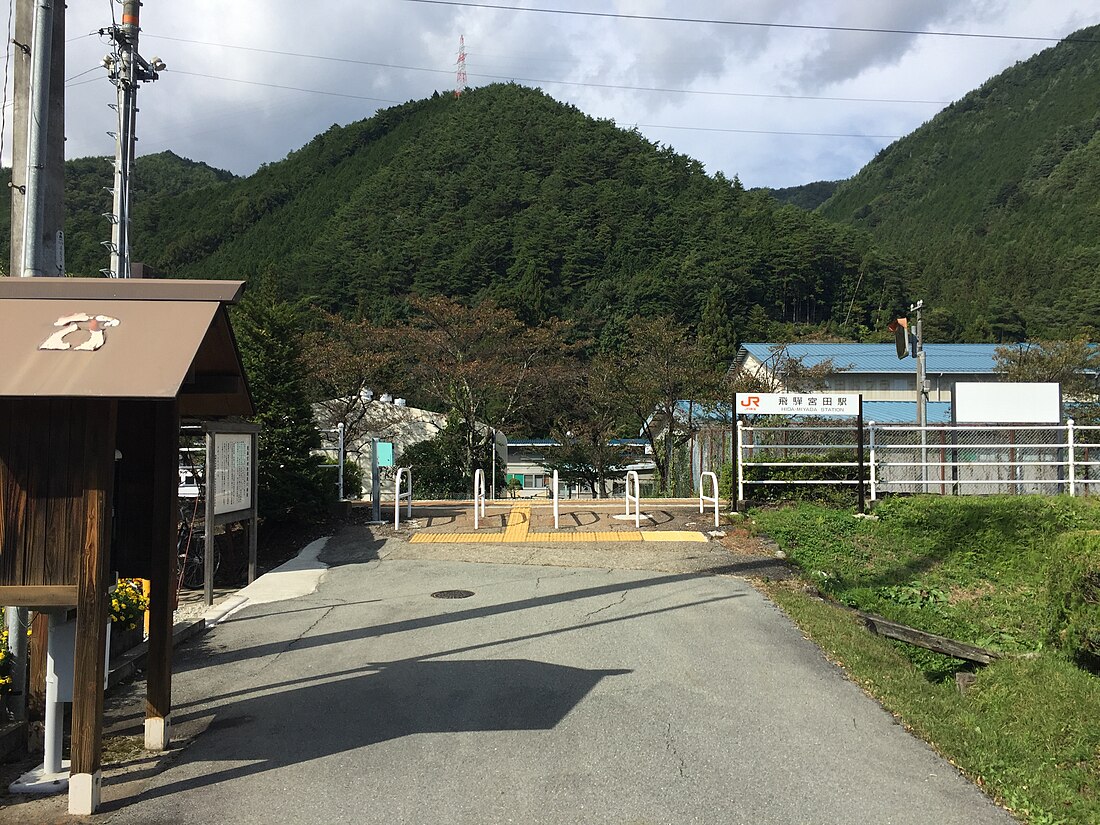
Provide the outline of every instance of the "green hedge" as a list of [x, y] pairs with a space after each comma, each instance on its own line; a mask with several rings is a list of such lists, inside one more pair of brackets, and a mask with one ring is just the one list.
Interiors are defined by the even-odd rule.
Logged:
[[1060, 536], [1054, 545], [1048, 582], [1049, 620], [1049, 638], [1051, 643], [1094, 671], [1100, 669], [1100, 531], [1078, 531]]

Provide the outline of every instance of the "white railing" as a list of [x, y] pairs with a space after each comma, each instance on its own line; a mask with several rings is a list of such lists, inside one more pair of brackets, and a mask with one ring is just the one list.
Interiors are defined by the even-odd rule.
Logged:
[[[1081, 425], [1069, 420], [1065, 425], [931, 425], [922, 428], [914, 425], [866, 423], [864, 441], [869, 450], [863, 472], [872, 502], [886, 493], [921, 493], [955, 495], [1007, 493], [1063, 493], [1073, 496], [1095, 494], [1100, 486], [1100, 425]], [[805, 426], [796, 422], [783, 426], [755, 426], [739, 421], [736, 430], [737, 474], [737, 500], [744, 501], [746, 488], [754, 486], [855, 486], [859, 484], [859, 462], [850, 460], [857, 455], [856, 435], [850, 426]], [[798, 478], [779, 478], [777, 471], [794, 468], [804, 470]]]
[[[407, 496], [407, 508], [406, 519], [411, 518], [412, 512], [412, 502], [413, 498], [412, 489], [412, 475], [411, 468], [407, 467], [405, 468], [398, 468], [395, 479], [394, 530], [399, 529], [400, 519], [401, 499]], [[403, 478], [407, 478], [407, 492], [402, 494], [402, 482]]]
[[473, 484], [474, 488], [473, 492], [474, 498], [474, 530], [478, 529], [479, 525], [479, 509], [481, 518], [485, 516], [485, 501], [486, 497], [485, 476], [484, 470], [479, 468], [475, 471]]
[[[635, 506], [634, 513], [636, 527], [640, 529], [640, 481], [637, 471], [632, 470], [627, 473], [626, 480], [625, 503], [627, 516], [631, 515], [631, 503], [633, 500]], [[633, 495], [631, 491], [633, 488]]]
[[554, 469], [552, 473], [552, 484], [553, 492], [552, 496], [553, 502], [553, 509], [554, 525], [555, 529], [559, 529], [559, 475], [558, 470]]
[[[704, 503], [713, 504], [714, 516], [714, 525], [717, 529], [719, 525], [719, 486], [717, 477], [714, 472], [707, 471], [700, 474], [699, 491], [699, 513], [704, 514]], [[713, 496], [708, 496], [704, 494], [705, 481], [709, 478], [712, 482]]]

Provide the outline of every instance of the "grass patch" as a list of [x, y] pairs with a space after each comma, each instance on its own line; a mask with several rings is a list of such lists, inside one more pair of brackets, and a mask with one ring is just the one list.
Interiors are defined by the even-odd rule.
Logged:
[[944, 499], [931, 497], [892, 500], [875, 509], [878, 520], [854, 519], [851, 512], [810, 504], [752, 512], [753, 527], [772, 536], [814, 586], [829, 598], [924, 630], [1002, 651], [1007, 657], [977, 671], [977, 682], [962, 696], [949, 677], [963, 662], [868, 634], [852, 613], [807, 594], [804, 590], [771, 583], [769, 593], [820, 646], [886, 707], [1001, 802], [1032, 823], [1097, 823], [1100, 817], [1100, 681], [1046, 641], [1052, 634], [1049, 577], [1063, 553], [1077, 546], [1073, 538], [1100, 525], [1100, 503], [1064, 498], [1025, 497]]
[[977, 671], [977, 682], [962, 696], [950, 681], [930, 682], [923, 671], [899, 650], [899, 645], [867, 632], [852, 613], [778, 582], [767, 585], [768, 593], [824, 651], [888, 709], [1000, 803], [1034, 825], [1091, 825], [1100, 821], [1100, 719], [1093, 709], [1100, 708], [1100, 681], [1050, 650], [1032, 659], [1003, 659]]

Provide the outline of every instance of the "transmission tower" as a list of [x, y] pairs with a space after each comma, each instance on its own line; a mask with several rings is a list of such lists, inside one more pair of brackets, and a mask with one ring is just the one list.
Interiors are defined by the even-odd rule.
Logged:
[[467, 85], [466, 54], [464, 43], [464, 35], [460, 35], [460, 42], [457, 63], [455, 94], [456, 98], [460, 97]]

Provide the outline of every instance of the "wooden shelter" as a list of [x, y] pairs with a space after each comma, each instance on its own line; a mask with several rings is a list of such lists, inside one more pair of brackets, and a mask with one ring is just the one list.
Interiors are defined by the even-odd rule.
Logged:
[[146, 748], [165, 749], [170, 741], [172, 586], [176, 562], [179, 419], [251, 415], [253, 410], [226, 307], [240, 300], [243, 282], [0, 277], [0, 605], [50, 610], [77, 607], [69, 812], [90, 814], [99, 806], [104, 650], [110, 575], [141, 576], [151, 580], [146, 733]]

